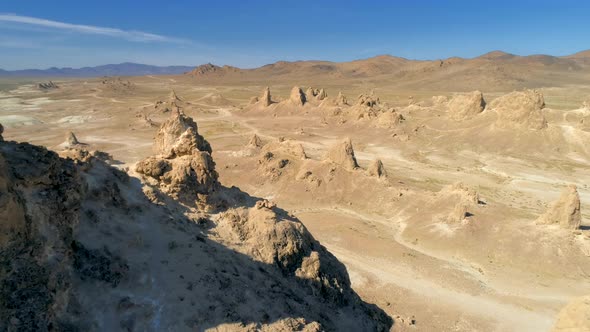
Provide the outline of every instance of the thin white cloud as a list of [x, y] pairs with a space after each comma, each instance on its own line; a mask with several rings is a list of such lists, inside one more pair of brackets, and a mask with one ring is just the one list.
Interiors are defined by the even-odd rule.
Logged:
[[0, 22], [5, 22], [22, 24], [38, 26], [74, 32], [86, 34], [91, 34], [108, 36], [116, 38], [120, 38], [136, 42], [163, 42], [189, 44], [192, 42], [189, 40], [165, 36], [146, 32], [130, 30], [124, 30], [113, 28], [85, 25], [73, 24], [32, 17], [11, 14], [0, 14]]

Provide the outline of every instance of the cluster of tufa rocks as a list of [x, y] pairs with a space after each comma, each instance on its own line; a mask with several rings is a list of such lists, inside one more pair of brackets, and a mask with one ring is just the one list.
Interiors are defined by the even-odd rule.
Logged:
[[[318, 242], [297, 219], [268, 200], [256, 199], [234, 187], [227, 189], [218, 183], [209, 143], [198, 132], [196, 123], [181, 112], [175, 112], [159, 129], [155, 143], [156, 155], [140, 161], [135, 168], [149, 188], [159, 189], [166, 204], [155, 201], [145, 188], [137, 187], [127, 174], [104, 163], [102, 153], [91, 153], [78, 147], [66, 149], [63, 158], [44, 148], [23, 143], [3, 142], [0, 129], [0, 221], [0, 299], [0, 331], [92, 330], [99, 326], [118, 326], [126, 330], [148, 330], [154, 327], [154, 317], [159, 317], [158, 330], [198, 329], [204, 326], [223, 326], [228, 317], [238, 322], [253, 320], [257, 326], [248, 325], [246, 329], [319, 331], [342, 329], [388, 331], [393, 321], [381, 310], [363, 302], [353, 290], [345, 267]], [[200, 219], [187, 212], [194, 201], [202, 201], [210, 195], [221, 203], [211, 213], [196, 205], [200, 216], [206, 216], [207, 229], [200, 227]], [[306, 154], [288, 141], [276, 143], [303, 159]], [[261, 289], [269, 285], [273, 290], [243, 295], [243, 289]], [[170, 268], [184, 263], [188, 273], [178, 275]], [[262, 310], [251, 312], [247, 309], [262, 303]], [[168, 296], [175, 290], [182, 290], [181, 296]], [[262, 145], [258, 138], [253, 138], [253, 146]], [[285, 311], [298, 319], [284, 318]]]
[[307, 100], [311, 100], [315, 99], [320, 101], [326, 99], [328, 96], [326, 92], [323, 88], [319, 89], [310, 87], [309, 86], [305, 93], [306, 98]]

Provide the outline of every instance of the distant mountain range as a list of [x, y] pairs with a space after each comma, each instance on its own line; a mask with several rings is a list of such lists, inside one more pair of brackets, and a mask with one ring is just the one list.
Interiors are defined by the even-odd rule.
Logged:
[[344, 86], [357, 83], [387, 86], [391, 89], [454, 91], [479, 89], [484, 90], [505, 90], [574, 84], [583, 85], [590, 85], [590, 49], [567, 56], [535, 55], [521, 56], [500, 51], [494, 51], [472, 58], [454, 57], [436, 60], [414, 60], [386, 55], [346, 62], [318, 61], [314, 60], [289, 62], [281, 61], [255, 68], [244, 69], [227, 65], [219, 66], [210, 63], [195, 67], [185, 66], [171, 66], [165, 67], [131, 63], [125, 63], [79, 68], [57, 68], [8, 71], [0, 70], [0, 77], [58, 78], [73, 77], [128, 76], [161, 75], [183, 75], [179, 77], [202, 82], [221, 84], [240, 84], [249, 83], [263, 85], [284, 83], [308, 86], [326, 85], [338, 83]]
[[590, 85], [590, 49], [567, 56], [535, 55], [521, 56], [500, 51], [493, 51], [474, 58], [466, 58], [454, 57], [436, 60], [414, 60], [388, 55], [382, 55], [370, 58], [346, 62], [316, 61], [297, 61], [291, 62], [281, 61], [256, 68], [248, 69], [210, 64], [200, 65], [184, 75], [194, 80], [217, 84], [240, 83], [246, 82], [261, 85], [284, 83], [291, 83], [295, 85], [311, 86], [340, 84], [344, 86], [359, 83], [372, 85], [386, 86], [391, 89], [454, 91], [479, 89], [486, 90], [504, 90], [573, 84]]
[[195, 66], [156, 66], [127, 62], [119, 64], [110, 64], [92, 67], [74, 68], [64, 67], [66, 68], [58, 68], [54, 67], [46, 69], [29, 69], [9, 71], [0, 69], [0, 77], [30, 77], [34, 78], [49, 77], [89, 77], [112, 76], [132, 76], [155, 75], [175, 75], [184, 73], [193, 70]]

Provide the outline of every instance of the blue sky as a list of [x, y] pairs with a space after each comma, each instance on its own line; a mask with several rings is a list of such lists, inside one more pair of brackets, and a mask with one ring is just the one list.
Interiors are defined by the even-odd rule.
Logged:
[[497, 49], [521, 55], [538, 54], [566, 55], [590, 48], [590, 1], [450, 1], [304, 1], [222, 1], [68, 1], [23, 1], [4, 1], [0, 5], [0, 68], [10, 69], [89, 66], [127, 61], [159, 65], [195, 65], [208, 62], [246, 67], [254, 67], [280, 60], [300, 60], [315, 59], [344, 61], [384, 54], [390, 54], [413, 59], [437, 59], [453, 56], [472, 57]]

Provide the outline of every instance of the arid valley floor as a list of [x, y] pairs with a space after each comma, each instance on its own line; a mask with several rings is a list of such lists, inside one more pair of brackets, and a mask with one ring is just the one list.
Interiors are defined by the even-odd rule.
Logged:
[[[590, 293], [590, 53], [570, 58], [543, 57], [517, 57], [495, 52], [479, 58], [412, 62], [388, 56], [341, 64], [317, 62], [279, 63], [252, 70], [204, 65], [185, 75], [79, 79], [53, 79], [55, 86], [38, 87], [39, 80], [2, 79], [0, 83], [0, 117], [5, 141], [29, 142], [58, 152], [73, 145], [110, 154], [113, 166], [141, 179], [136, 163], [154, 154], [153, 141], [161, 125], [180, 112], [196, 121], [199, 133], [210, 143], [220, 184], [273, 202], [301, 221], [311, 234], [346, 267], [353, 289], [364, 302], [374, 304], [394, 319], [392, 331], [551, 331], [561, 309], [576, 298]], [[581, 225], [560, 210], [578, 195], [582, 208], [577, 210]], [[132, 252], [135, 248], [117, 245], [118, 252]], [[67, 139], [72, 131], [78, 142]]]

